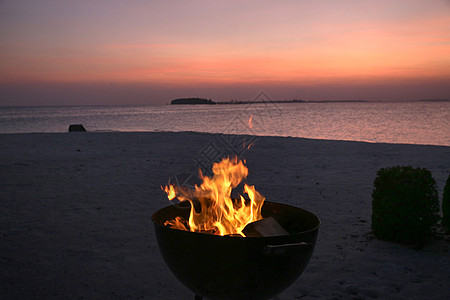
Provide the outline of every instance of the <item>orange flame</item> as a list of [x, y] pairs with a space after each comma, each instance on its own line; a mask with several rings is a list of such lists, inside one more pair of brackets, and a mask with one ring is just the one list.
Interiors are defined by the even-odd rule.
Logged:
[[245, 149], [249, 149], [254, 146], [254, 142], [252, 142], [247, 145], [246, 144], [245, 140], [242, 146], [244, 150]]
[[[164, 189], [168, 196], [169, 200], [176, 198], [182, 201], [189, 201], [191, 205], [189, 220], [184, 220], [180, 217], [177, 217], [173, 220], [168, 221], [164, 224], [173, 228], [195, 232], [205, 232], [220, 235], [238, 234], [244, 236], [242, 232], [246, 225], [252, 222], [262, 219], [261, 210], [265, 198], [255, 190], [254, 186], [244, 185], [244, 193], [248, 195], [248, 201], [241, 194], [239, 199], [232, 199], [231, 196], [232, 189], [237, 187], [248, 175], [248, 169], [241, 161], [236, 158], [232, 160], [225, 158], [219, 163], [214, 163], [212, 170], [214, 175], [211, 177], [203, 176], [200, 170], [200, 176], [204, 182], [199, 186], [196, 185], [194, 191], [190, 191], [184, 188], [173, 185], [166, 186]], [[200, 211], [194, 207], [197, 201], [201, 209]]]

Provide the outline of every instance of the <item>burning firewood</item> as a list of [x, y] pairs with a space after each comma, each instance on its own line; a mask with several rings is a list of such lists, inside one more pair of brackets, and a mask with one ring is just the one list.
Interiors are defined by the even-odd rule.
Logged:
[[265, 237], [272, 236], [289, 235], [288, 231], [281, 226], [273, 217], [267, 217], [260, 220], [247, 224], [245, 228], [242, 231], [246, 237]]

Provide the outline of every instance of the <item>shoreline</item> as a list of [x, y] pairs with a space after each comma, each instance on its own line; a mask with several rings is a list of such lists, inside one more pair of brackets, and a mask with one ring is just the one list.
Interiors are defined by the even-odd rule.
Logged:
[[[193, 171], [194, 162], [208, 145], [225, 146], [227, 151], [233, 150], [232, 141], [226, 140], [224, 135], [192, 132], [101, 132], [61, 133], [0, 134], [0, 197], [4, 217], [0, 221], [0, 235], [2, 242], [0, 253], [0, 298], [34, 298], [57, 299], [66, 298], [191, 299], [194, 295], [177, 281], [163, 261], [156, 243], [151, 217], [157, 209], [171, 204], [159, 188], [175, 175]], [[371, 233], [371, 194], [377, 169], [395, 165], [410, 165], [429, 169], [437, 183], [440, 202], [445, 182], [450, 171], [450, 146], [376, 143], [284, 137], [258, 136], [253, 146], [242, 153], [249, 170], [248, 180], [267, 200], [301, 207], [314, 213], [322, 220], [317, 245], [310, 263], [297, 281], [275, 299], [282, 300], [300, 298], [304, 299], [357, 298], [401, 299], [450, 298], [450, 292], [447, 288], [450, 265], [450, 240], [435, 238], [422, 250], [374, 239]]]
[[229, 134], [217, 132], [184, 131], [156, 131], [136, 130], [132, 131], [110, 130], [94, 130], [83, 132], [67, 132], [69, 131], [61, 132], [32, 132], [0, 133], [0, 136], [5, 135], [36, 135], [43, 134], [41, 135], [52, 134], [90, 134], [113, 133], [128, 134], [126, 133], [135, 134], [160, 134], [169, 133], [180, 134], [187, 133], [211, 135], [225, 135], [248, 136], [254, 136], [258, 138], [280, 138], [312, 140], [322, 141], [339, 142], [351, 142], [360, 143], [375, 144], [398, 145], [420, 146], [441, 147], [450, 147], [450, 145], [423, 144], [403, 143], [381, 142], [351, 140], [323, 139], [319, 138], [299, 137], [291, 136], [269, 135], [259, 135], [237, 134], [231, 133]]

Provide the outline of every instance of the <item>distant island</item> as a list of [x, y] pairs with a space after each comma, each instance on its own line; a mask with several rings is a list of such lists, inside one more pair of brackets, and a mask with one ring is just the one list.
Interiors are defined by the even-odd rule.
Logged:
[[388, 101], [376, 100], [303, 100], [299, 99], [283, 100], [267, 100], [269, 101], [255, 100], [251, 101], [245, 100], [241, 101], [239, 100], [221, 101], [215, 102], [210, 99], [200, 98], [180, 98], [171, 101], [171, 104], [205, 104], [234, 105], [245, 104], [268, 103], [266, 102], [275, 103], [354, 103], [385, 102], [449, 102], [450, 99], [429, 99], [407, 100], [392, 100]]
[[227, 101], [217, 102], [217, 104], [240, 104], [259, 103], [264, 103], [268, 102], [275, 103], [304, 103], [309, 101], [294, 99], [292, 100], [279, 100], [261, 101], [263, 100], [243, 101], [233, 100]]
[[216, 104], [221, 104], [225, 105], [232, 104], [243, 104], [268, 103], [266, 102], [275, 103], [371, 103], [394, 102], [449, 102], [450, 99], [429, 99], [407, 100], [350, 100], [307, 100], [294, 99], [290, 100], [267, 100], [263, 101], [259, 100], [247, 101], [232, 100], [228, 101], [216, 102]]
[[192, 105], [190, 104], [216, 104], [215, 102], [210, 99], [198, 98], [178, 98], [180, 99], [175, 99], [171, 101], [172, 106], [173, 105], [184, 104]]
[[229, 101], [217, 102], [217, 104], [248, 104], [253, 103], [251, 104], [258, 103], [268, 103], [266, 102], [275, 103], [318, 103], [339, 102], [370, 102], [367, 100], [307, 100], [293, 99], [291, 100], [272, 100], [266, 101], [268, 100], [262, 101], [263, 100], [243, 101], [233, 100]]

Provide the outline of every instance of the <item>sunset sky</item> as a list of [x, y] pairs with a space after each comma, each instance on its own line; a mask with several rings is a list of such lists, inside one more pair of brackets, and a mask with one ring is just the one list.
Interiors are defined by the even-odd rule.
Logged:
[[450, 98], [450, 0], [406, 0], [350, 1], [346, 0], [290, 1], [120, 1], [0, 0], [0, 105], [141, 104], [162, 104], [179, 97], [203, 97], [219, 101], [236, 100], [252, 100], [261, 90], [274, 99], [336, 100], [342, 99], [397, 100], [432, 98]]

